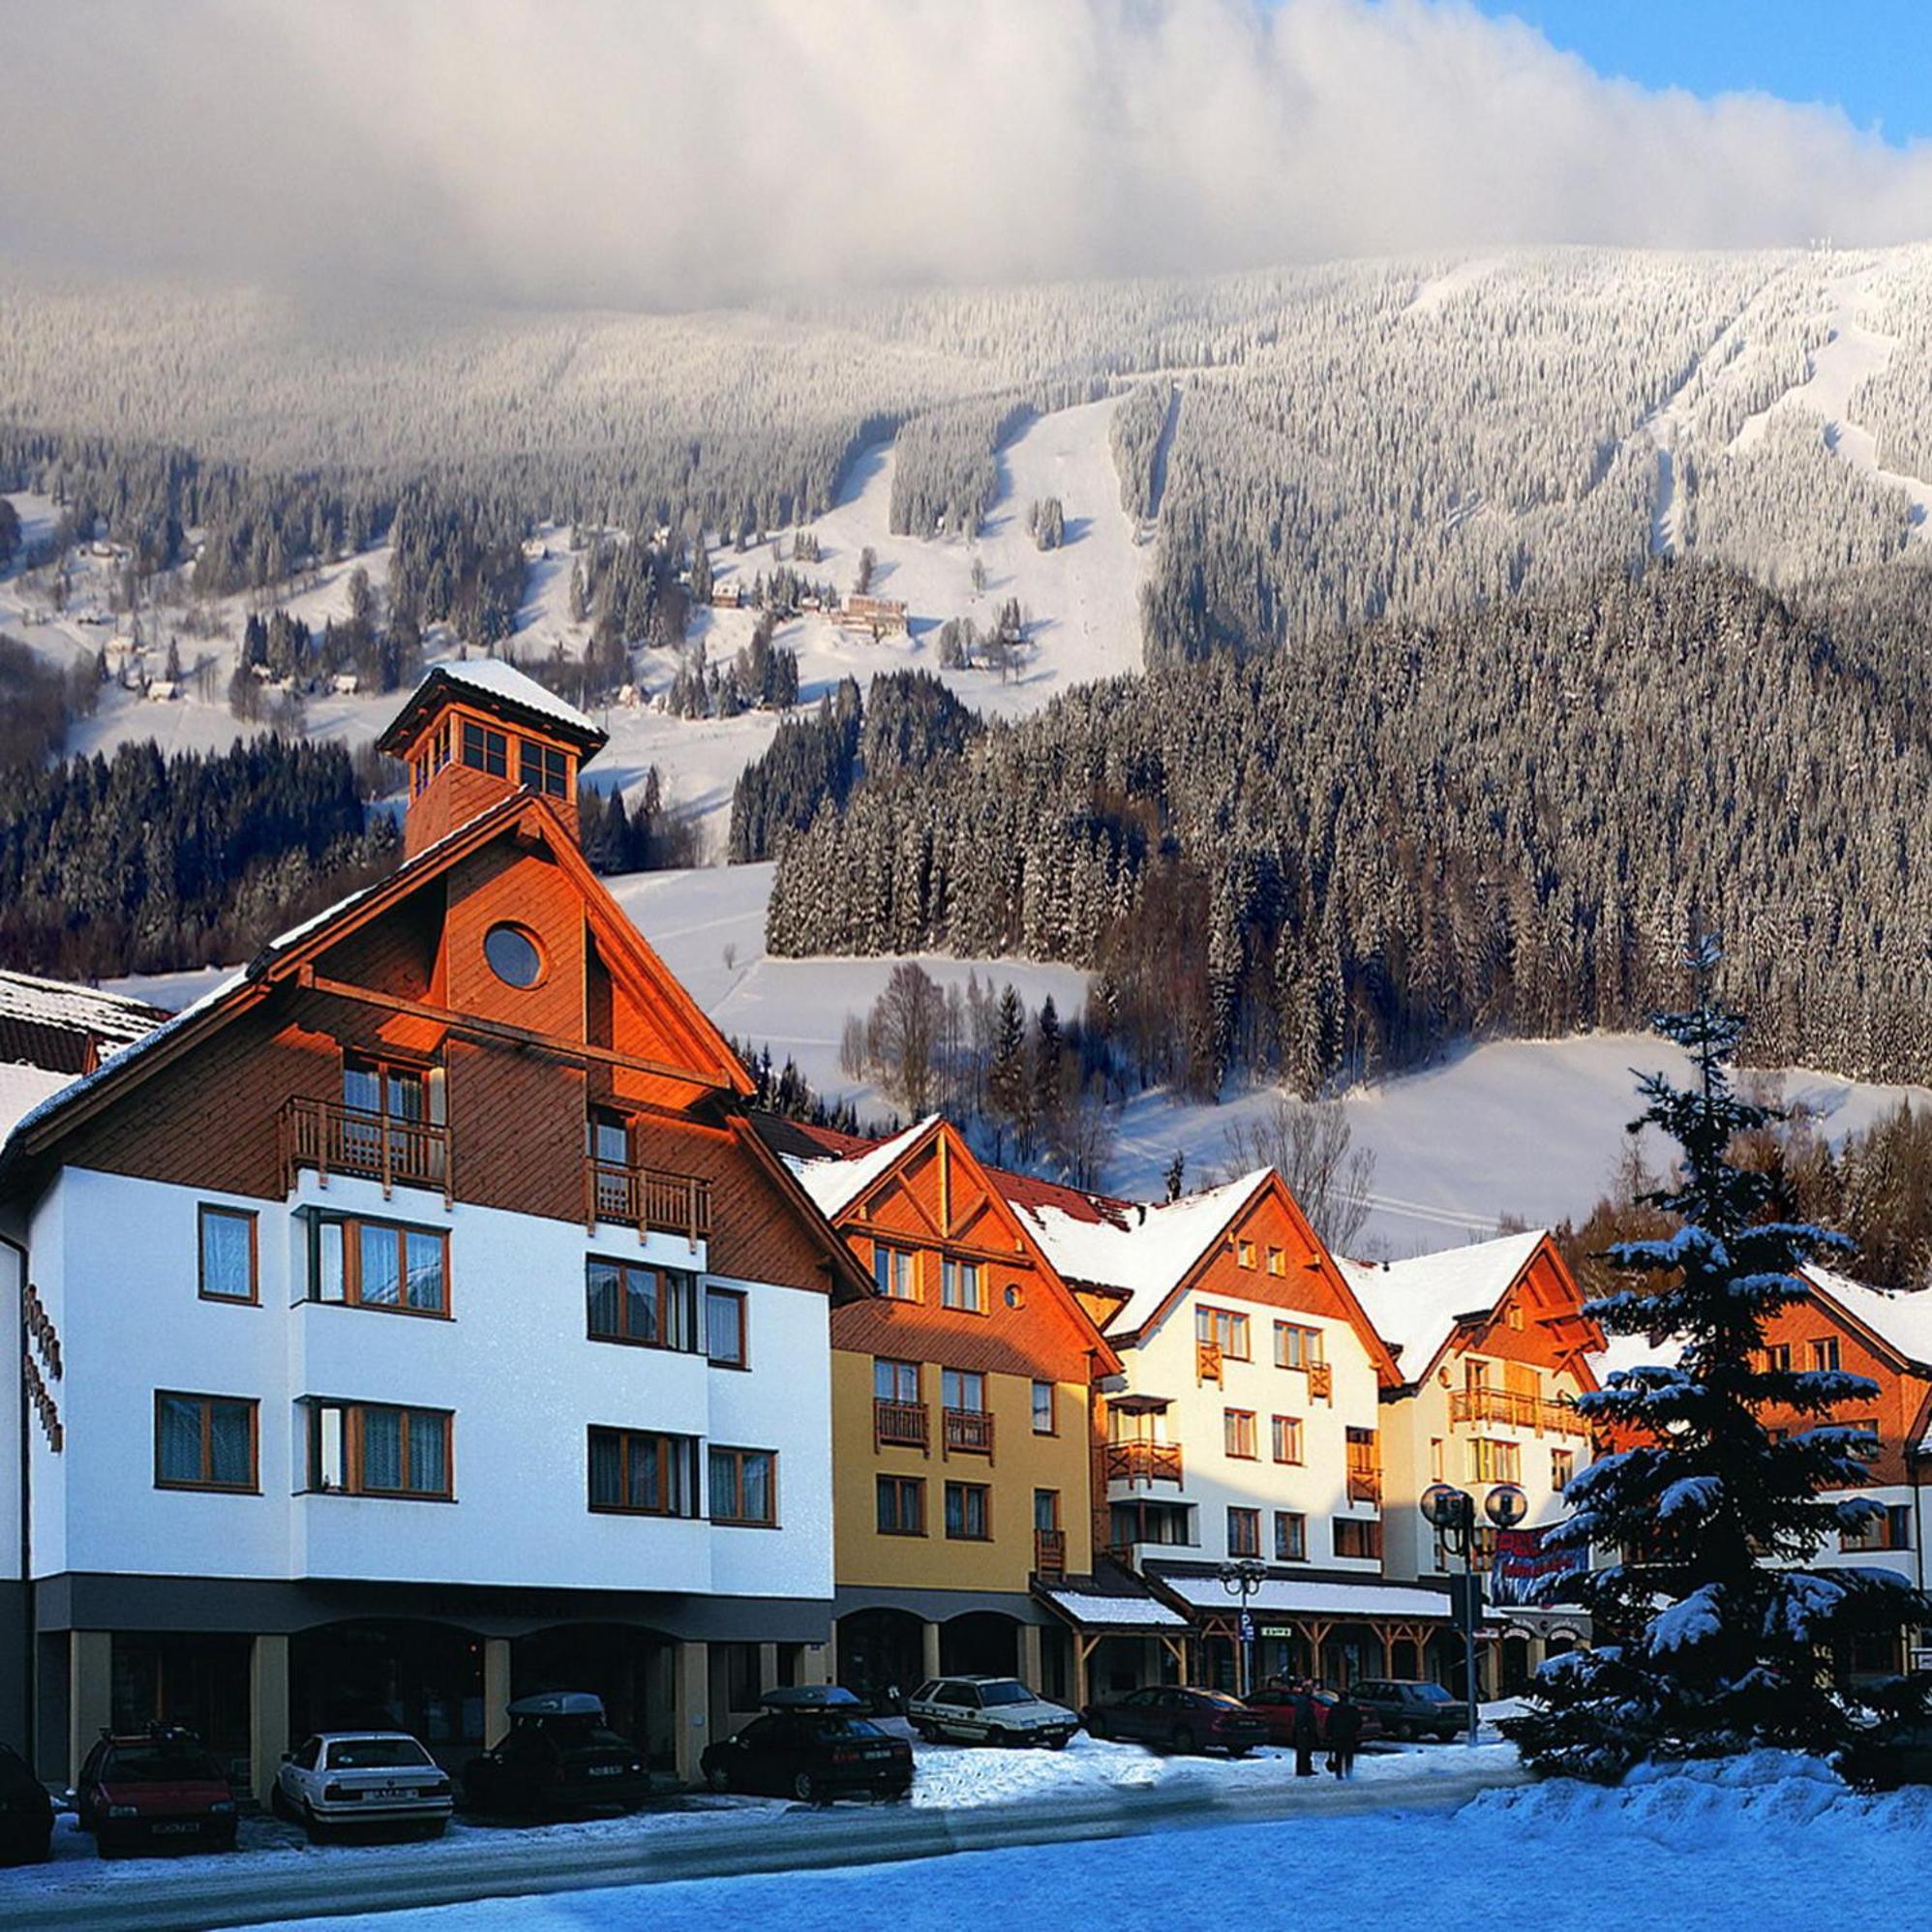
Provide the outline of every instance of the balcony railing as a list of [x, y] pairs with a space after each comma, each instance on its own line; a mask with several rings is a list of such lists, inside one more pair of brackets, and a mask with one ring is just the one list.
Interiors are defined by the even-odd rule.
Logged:
[[599, 1223], [634, 1225], [641, 1241], [652, 1231], [685, 1235], [693, 1247], [711, 1231], [711, 1184], [706, 1179], [652, 1168], [588, 1159], [585, 1163], [586, 1225], [594, 1228]]
[[1346, 1488], [1347, 1497], [1350, 1503], [1367, 1503], [1379, 1506], [1382, 1493], [1382, 1482], [1380, 1470], [1352, 1468], [1347, 1473]]
[[1065, 1577], [1067, 1570], [1067, 1540], [1065, 1530], [1037, 1528], [1035, 1532], [1035, 1548], [1034, 1570], [1036, 1575], [1045, 1580], [1058, 1580]]
[[314, 1168], [324, 1187], [333, 1173], [378, 1180], [386, 1196], [398, 1186], [423, 1187], [442, 1192], [446, 1204], [450, 1197], [450, 1137], [447, 1126], [371, 1112], [300, 1096], [286, 1102], [280, 1115], [279, 1132], [284, 1192], [291, 1191], [298, 1168]]
[[943, 1439], [945, 1452], [992, 1455], [994, 1443], [994, 1417], [990, 1411], [948, 1407], [943, 1410]]
[[1333, 1366], [1326, 1362], [1314, 1362], [1307, 1368], [1310, 1399], [1333, 1403]]
[[1223, 1380], [1223, 1349], [1219, 1343], [1206, 1340], [1197, 1340], [1196, 1355], [1197, 1365], [1197, 1383], [1213, 1382], [1220, 1384]]
[[1482, 1388], [1452, 1392], [1450, 1398], [1450, 1423], [1494, 1423], [1530, 1430], [1537, 1434], [1554, 1433], [1587, 1438], [1590, 1433], [1588, 1421], [1569, 1404], [1538, 1395], [1496, 1389]]
[[1125, 1440], [1105, 1444], [1103, 1465], [1106, 1480], [1124, 1482], [1131, 1487], [1164, 1480], [1179, 1485], [1183, 1482], [1181, 1444], [1147, 1440]]
[[925, 1404], [874, 1399], [875, 1447], [890, 1446], [914, 1448], [925, 1453], [929, 1446], [929, 1414]]

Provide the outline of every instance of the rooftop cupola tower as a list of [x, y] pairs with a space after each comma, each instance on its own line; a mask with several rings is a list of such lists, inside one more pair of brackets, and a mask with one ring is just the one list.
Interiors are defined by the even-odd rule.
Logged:
[[607, 742], [607, 735], [582, 713], [508, 663], [492, 658], [438, 665], [431, 670], [377, 742], [378, 749], [406, 763], [409, 770], [405, 856], [412, 857], [508, 796], [525, 792], [546, 799], [576, 837], [579, 771]]

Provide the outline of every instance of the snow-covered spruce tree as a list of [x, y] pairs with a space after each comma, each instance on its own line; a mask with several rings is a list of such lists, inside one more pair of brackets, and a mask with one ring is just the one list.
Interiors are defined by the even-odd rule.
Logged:
[[[1676, 1364], [1618, 1371], [1578, 1405], [1617, 1446], [1576, 1477], [1565, 1494], [1572, 1514], [1548, 1539], [1553, 1545], [1617, 1557], [1566, 1585], [1592, 1613], [1599, 1647], [1554, 1660], [1539, 1677], [1526, 1714], [1502, 1725], [1534, 1770], [1611, 1782], [1641, 1760], [1719, 1756], [1769, 1744], [1828, 1755], [1849, 1740], [1854, 1713], [1829, 1683], [1830, 1646], [1862, 1631], [1892, 1630], [1931, 1614], [1923, 1598], [1890, 1572], [1810, 1566], [1828, 1536], [1863, 1523], [1878, 1505], [1822, 1494], [1862, 1481], [1875, 1437], [1826, 1420], [1842, 1403], [1877, 1393], [1868, 1379], [1842, 1372], [1771, 1369], [1762, 1349], [1766, 1317], [1806, 1292], [1793, 1271], [1814, 1253], [1850, 1247], [1841, 1235], [1769, 1218], [1767, 1176], [1733, 1165], [1734, 1137], [1764, 1123], [1767, 1111], [1737, 1098], [1729, 1072], [1745, 1022], [1714, 1003], [1711, 984], [1719, 949], [1706, 939], [1689, 951], [1698, 998], [1693, 1011], [1657, 1016], [1656, 1029], [1691, 1053], [1695, 1077], [1681, 1088], [1657, 1073], [1639, 1082], [1647, 1104], [1638, 1124], [1656, 1125], [1681, 1148], [1678, 1183], [1647, 1198], [1682, 1223], [1674, 1236], [1614, 1246], [1614, 1266], [1659, 1283], [1649, 1293], [1633, 1286], [1589, 1306], [1609, 1333], [1674, 1336], [1682, 1349]], [[1780, 1437], [1760, 1418], [1775, 1409], [1818, 1419]]]

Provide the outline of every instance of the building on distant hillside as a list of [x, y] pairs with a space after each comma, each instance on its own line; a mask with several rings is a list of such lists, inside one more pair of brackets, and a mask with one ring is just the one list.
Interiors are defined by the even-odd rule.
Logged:
[[0, 970], [0, 1065], [16, 1063], [71, 1076], [93, 1072], [103, 1058], [140, 1038], [169, 1017], [165, 1011], [144, 1002], [85, 986]]
[[908, 628], [907, 605], [902, 600], [853, 593], [848, 595], [834, 613], [834, 621], [840, 629], [867, 635], [875, 642], [889, 636], [905, 634]]
[[[1588, 1356], [1605, 1345], [1601, 1330], [1584, 1312], [1582, 1291], [1548, 1233], [1529, 1231], [1387, 1264], [1342, 1263], [1343, 1272], [1398, 1360], [1402, 1381], [1384, 1394], [1387, 1559], [1391, 1576], [1436, 1581], [1462, 1568], [1418, 1509], [1422, 1493], [1432, 1482], [1448, 1481], [1481, 1500], [1499, 1482], [1521, 1486], [1529, 1505], [1523, 1526], [1508, 1532], [1479, 1524], [1475, 1554], [1493, 1603], [1504, 1612], [1490, 1647], [1490, 1690], [1519, 1689], [1548, 1653], [1588, 1638], [1588, 1620], [1576, 1609], [1525, 1601], [1534, 1588], [1571, 1563], [1541, 1547], [1545, 1530], [1564, 1516], [1563, 1491], [1593, 1453], [1592, 1431], [1571, 1399], [1597, 1386]], [[1460, 1679], [1460, 1660], [1452, 1650], [1440, 1660], [1446, 1679]]]
[[314, 1729], [384, 1722], [415, 1731], [450, 1765], [500, 1735], [511, 1696], [551, 1687], [592, 1690], [658, 1763], [690, 1773], [704, 1742], [770, 1685], [822, 1675], [832, 1615], [830, 1309], [872, 1292], [869, 1279], [746, 1118], [743, 1068], [584, 863], [575, 836], [576, 770], [602, 740], [590, 723], [505, 665], [482, 662], [433, 671], [383, 742], [411, 766], [408, 859], [392, 875], [275, 940], [213, 994], [102, 1056], [112, 1009], [78, 991], [56, 1019], [75, 1075], [15, 1123], [0, 1151], [0, 1270], [25, 1313], [28, 1386], [0, 1393], [0, 1423], [25, 1450], [0, 1490], [0, 1656], [32, 1659], [31, 1712], [20, 1711], [21, 1670], [0, 1681], [0, 1735], [31, 1740], [43, 1776], [68, 1782], [102, 1726], [188, 1723], [264, 1795], [282, 1750]]
[[805, 1188], [873, 1276], [876, 1297], [836, 1308], [832, 1327], [838, 1679], [866, 1697], [912, 1689], [922, 1677], [948, 1673], [1019, 1674], [1053, 1697], [1076, 1696], [1079, 1661], [1065, 1622], [1036, 1591], [1067, 1589], [1097, 1597], [1108, 1586], [1094, 1581], [1091, 1392], [1096, 1377], [1117, 1373], [1120, 1361], [956, 1129], [932, 1118], [881, 1144], [772, 1121], [767, 1129]]

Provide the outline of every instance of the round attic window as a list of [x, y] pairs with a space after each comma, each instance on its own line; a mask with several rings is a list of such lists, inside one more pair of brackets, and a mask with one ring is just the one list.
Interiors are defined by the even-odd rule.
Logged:
[[528, 988], [536, 984], [543, 975], [543, 957], [534, 938], [523, 927], [505, 922], [493, 925], [486, 934], [483, 947], [486, 961], [498, 978], [512, 987]]
[[1017, 1283], [1010, 1283], [1005, 1287], [1004, 1296], [1006, 1304], [1009, 1308], [1017, 1311], [1024, 1307], [1025, 1298], [1022, 1290]]

